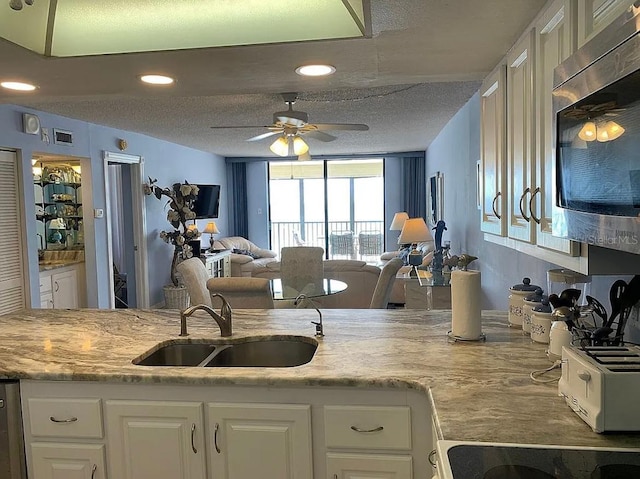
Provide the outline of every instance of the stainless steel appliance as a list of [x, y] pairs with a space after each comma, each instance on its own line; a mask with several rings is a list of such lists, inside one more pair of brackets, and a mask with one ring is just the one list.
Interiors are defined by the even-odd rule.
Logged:
[[555, 143], [556, 206], [553, 217], [553, 234], [593, 245], [640, 254], [640, 134], [640, 1], [636, 1], [624, 14], [555, 69], [553, 97], [555, 130], [556, 134]]
[[24, 445], [22, 426], [19, 383], [16, 381], [4, 381], [0, 380], [0, 478], [5, 479], [26, 479], [26, 473]]
[[559, 394], [565, 398], [567, 403], [595, 432], [622, 431], [640, 431], [640, 410], [638, 406], [638, 397], [640, 397], [640, 347], [632, 346], [594, 346], [580, 349], [575, 347], [564, 348], [563, 353], [562, 375], [559, 384]]
[[640, 449], [624, 449], [556, 446], [544, 445], [510, 444], [438, 441], [438, 479], [502, 479], [525, 478], [533, 479], [582, 478], [633, 478], [640, 477]]

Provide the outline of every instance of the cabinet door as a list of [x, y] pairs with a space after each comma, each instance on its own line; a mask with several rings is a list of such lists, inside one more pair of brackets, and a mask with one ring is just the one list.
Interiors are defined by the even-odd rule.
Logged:
[[212, 442], [209, 451], [212, 476], [218, 479], [254, 479], [259, 477], [285, 479], [313, 479], [311, 436], [310, 406], [304, 405], [239, 404], [233, 405], [210, 402], [208, 406], [208, 435]]
[[505, 170], [505, 94], [506, 72], [505, 67], [502, 65], [485, 79], [481, 88], [481, 164], [480, 168], [481, 230], [490, 233], [502, 236], [506, 235], [505, 197], [506, 193]]
[[575, 256], [579, 251], [579, 243], [552, 236], [552, 221], [555, 204], [555, 158], [552, 96], [554, 68], [575, 51], [575, 32], [570, 0], [555, 0], [541, 17], [536, 26], [536, 56], [537, 122], [537, 140], [538, 150], [536, 170], [536, 186], [530, 204], [530, 215], [536, 226], [536, 245]]
[[329, 479], [413, 479], [412, 462], [412, 457], [407, 455], [359, 454], [327, 453], [327, 475]]
[[534, 35], [530, 31], [514, 47], [507, 57], [507, 165], [508, 199], [507, 211], [508, 215], [507, 227], [510, 238], [532, 243], [535, 238], [535, 229], [531, 225], [529, 203], [533, 190], [535, 143], [533, 114], [534, 96], [534, 41]]
[[55, 309], [78, 309], [78, 292], [77, 275], [75, 270], [52, 274], [53, 298]]
[[106, 479], [103, 445], [77, 444], [37, 443], [31, 443], [32, 469], [29, 474], [30, 479]]
[[577, 20], [578, 44], [579, 48], [592, 38], [626, 10], [633, 4], [633, 0], [581, 0], [577, 2], [578, 8], [578, 22]]
[[123, 401], [114, 400], [106, 402], [106, 420], [108, 443], [110, 474], [112, 478], [123, 479], [156, 479], [160, 478], [183, 479], [202, 479], [206, 478], [202, 408], [201, 403], [193, 402], [139, 401]]
[[45, 293], [41, 293], [40, 298], [40, 308], [43, 309], [53, 309], [54, 307], [54, 303], [53, 294], [52, 292], [49, 292]]

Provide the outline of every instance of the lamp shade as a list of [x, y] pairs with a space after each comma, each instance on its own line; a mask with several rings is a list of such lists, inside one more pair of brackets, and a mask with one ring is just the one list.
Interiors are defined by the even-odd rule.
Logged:
[[389, 229], [391, 231], [401, 231], [405, 222], [409, 217], [407, 213], [405, 212], [397, 212], [394, 216], [391, 225]]
[[62, 229], [66, 229], [66, 226], [63, 218], [55, 218], [50, 221], [49, 228], [52, 229], [58, 229], [58, 230]]
[[283, 136], [281, 136], [270, 145], [270, 150], [277, 155], [284, 157], [288, 155], [289, 145], [287, 138]]
[[410, 218], [405, 221], [398, 239], [398, 244], [405, 244], [422, 242], [426, 241], [430, 241], [433, 239], [430, 231], [423, 218]]
[[215, 222], [212, 221], [207, 223], [203, 232], [205, 233], [212, 234], [216, 234], [220, 233]]

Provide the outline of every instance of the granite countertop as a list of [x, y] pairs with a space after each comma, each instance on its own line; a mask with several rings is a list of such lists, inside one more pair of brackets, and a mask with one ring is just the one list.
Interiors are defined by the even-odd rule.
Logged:
[[[162, 341], [179, 339], [180, 324], [178, 310], [24, 310], [0, 317], [2, 344], [0, 351], [0, 377], [7, 378], [142, 383], [169, 383], [223, 385], [267, 385], [273, 387], [312, 387], [316, 386], [411, 389], [424, 393], [435, 409], [439, 438], [450, 440], [608, 447], [640, 447], [640, 434], [596, 434], [557, 396], [557, 384], [534, 383], [529, 376], [530, 371], [545, 369], [551, 365], [545, 354], [545, 345], [533, 342], [519, 330], [507, 327], [506, 312], [484, 311], [483, 319], [484, 342], [451, 342], [447, 336], [451, 319], [451, 311], [389, 310], [323, 310], [326, 337], [321, 340], [313, 360], [308, 364], [292, 368], [202, 368], [146, 367], [133, 365], [131, 361]], [[310, 309], [297, 310], [278, 309], [274, 310], [234, 310], [233, 338], [252, 336], [290, 334], [312, 336], [315, 330], [310, 321], [317, 320], [317, 311]], [[209, 315], [197, 313], [187, 321], [191, 340], [220, 338], [219, 330]]]
[[84, 259], [76, 259], [72, 260], [59, 260], [45, 261], [39, 262], [39, 271], [41, 272], [45, 271], [49, 271], [66, 267], [78, 264], [84, 263]]

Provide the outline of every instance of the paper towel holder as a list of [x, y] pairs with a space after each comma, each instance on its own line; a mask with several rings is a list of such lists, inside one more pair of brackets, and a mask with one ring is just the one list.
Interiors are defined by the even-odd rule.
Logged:
[[486, 337], [485, 333], [481, 332], [479, 336], [475, 338], [467, 338], [453, 335], [451, 330], [447, 332], [447, 337], [451, 340], [455, 342], [460, 341], [468, 342], [477, 341], [486, 341]]

